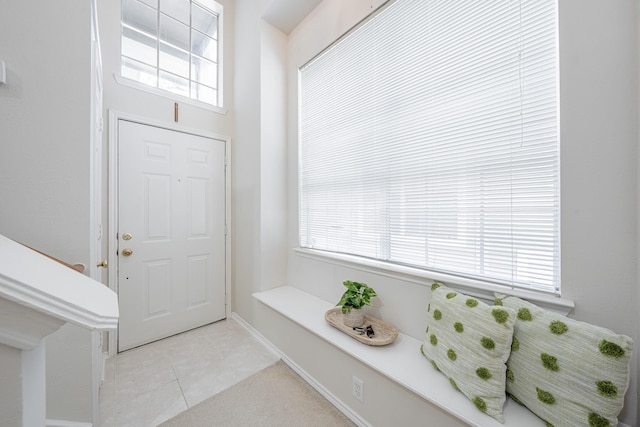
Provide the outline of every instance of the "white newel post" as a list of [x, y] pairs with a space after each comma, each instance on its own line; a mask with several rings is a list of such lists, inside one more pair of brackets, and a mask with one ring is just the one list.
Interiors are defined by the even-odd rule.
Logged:
[[45, 343], [43, 339], [68, 322], [93, 331], [106, 331], [116, 329], [119, 314], [116, 294], [102, 284], [7, 238], [0, 234], [0, 343], [19, 352], [21, 369], [17, 372], [3, 374], [15, 380], [10, 384], [19, 384], [20, 388], [0, 385], [0, 395], [22, 403], [20, 414], [0, 414], [0, 424], [8, 422], [12, 425], [43, 427], [46, 422], [46, 384]]

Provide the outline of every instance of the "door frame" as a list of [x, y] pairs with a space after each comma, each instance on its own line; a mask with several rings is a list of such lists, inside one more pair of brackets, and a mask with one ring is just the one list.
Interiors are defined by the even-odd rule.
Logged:
[[[118, 231], [118, 213], [119, 209], [118, 202], [118, 164], [119, 122], [123, 120], [135, 123], [222, 141], [225, 143], [225, 317], [229, 318], [231, 303], [231, 197], [231, 138], [210, 132], [152, 119], [109, 109], [108, 114], [109, 119], [108, 138], [109, 175], [108, 182], [108, 237], [107, 241], [108, 247], [107, 251], [108, 267], [108, 284], [110, 289], [119, 294], [118, 274], [117, 270], [118, 264], [117, 252], [118, 242], [116, 235]], [[109, 331], [109, 356], [115, 355], [117, 351], [118, 331]]]
[[[102, 261], [104, 236], [103, 228], [104, 220], [102, 207], [104, 195], [102, 191], [102, 186], [105, 175], [103, 171], [103, 145], [104, 131], [103, 109], [104, 85], [102, 59], [96, 0], [91, 0], [91, 84], [90, 117], [91, 122], [89, 168], [89, 197], [90, 201], [89, 214], [89, 236], [90, 240], [88, 276], [99, 282], [104, 283], [102, 270], [97, 264]], [[105, 363], [103, 352], [103, 332], [91, 331], [92, 370], [92, 419], [95, 424], [99, 418], [99, 390], [104, 377]]]

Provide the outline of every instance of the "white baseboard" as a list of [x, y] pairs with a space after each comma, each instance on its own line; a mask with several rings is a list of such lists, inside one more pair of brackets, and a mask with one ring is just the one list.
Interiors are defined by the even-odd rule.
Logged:
[[282, 352], [254, 328], [239, 315], [235, 312], [231, 312], [231, 318], [236, 321], [244, 328], [249, 332], [262, 344], [270, 351], [278, 357], [283, 358], [284, 356]]
[[235, 312], [232, 312], [231, 317], [255, 337], [259, 341], [275, 354], [279, 356], [282, 360], [304, 380], [323, 396], [341, 412], [359, 427], [372, 427], [369, 423], [361, 417], [348, 406], [318, 382], [302, 368], [294, 362], [283, 353], [267, 339]]
[[57, 420], [47, 419], [46, 422], [46, 427], [93, 427], [93, 423], [71, 421]]

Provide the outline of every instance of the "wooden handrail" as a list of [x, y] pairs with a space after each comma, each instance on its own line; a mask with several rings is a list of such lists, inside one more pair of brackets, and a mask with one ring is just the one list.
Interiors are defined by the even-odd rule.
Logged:
[[73, 265], [58, 259], [52, 256], [20, 242], [16, 242], [32, 250], [53, 260], [80, 273], [83, 273], [85, 268], [83, 264], [73, 264]]

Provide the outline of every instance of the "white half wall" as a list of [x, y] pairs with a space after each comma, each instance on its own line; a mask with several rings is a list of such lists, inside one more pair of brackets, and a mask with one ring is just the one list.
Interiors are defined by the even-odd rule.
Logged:
[[[260, 302], [255, 312], [256, 329], [273, 345], [331, 394], [333, 398], [339, 400], [368, 425], [373, 427], [394, 426], [415, 426], [462, 427], [466, 424], [438, 407], [433, 405], [411, 391], [330, 344]], [[357, 400], [352, 394], [352, 375], [364, 380], [364, 402]]]
[[[91, 332], [78, 326], [67, 323], [57, 331], [45, 339], [46, 344], [47, 400], [47, 418], [83, 422], [93, 422], [93, 372], [92, 367]], [[73, 347], [69, 348], [69, 343], [74, 343]]]
[[22, 381], [21, 374], [22, 370], [21, 353], [18, 349], [1, 344], [0, 345], [0, 375], [0, 425], [7, 426], [12, 426], [21, 425], [22, 421]]

